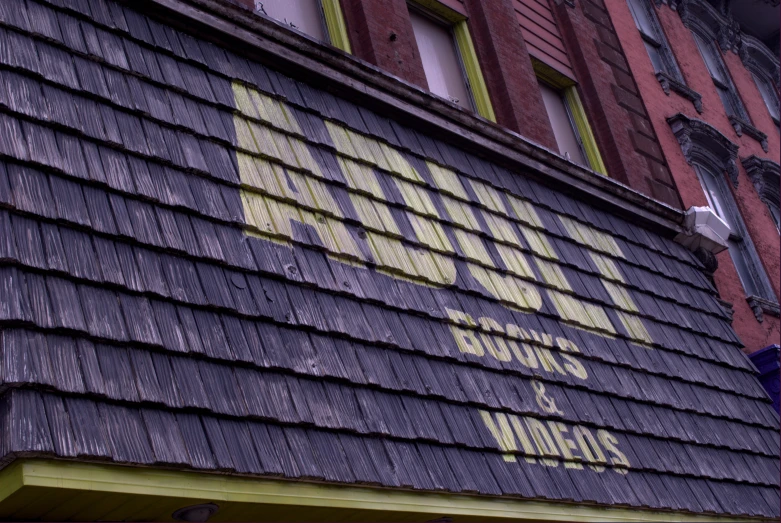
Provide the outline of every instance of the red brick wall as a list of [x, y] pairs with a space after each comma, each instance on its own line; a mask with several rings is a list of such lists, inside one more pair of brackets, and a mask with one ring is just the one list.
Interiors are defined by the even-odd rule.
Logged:
[[[702, 95], [703, 113], [699, 116], [690, 101], [672, 92], [669, 96], [665, 95], [654, 75], [653, 68], [625, 0], [605, 2], [623, 48], [664, 154], [668, 162], [685, 208], [695, 205], [708, 205], [694, 170], [686, 162], [678, 142], [666, 122], [666, 118], [680, 112], [708, 122], [739, 146], [739, 157], [755, 155], [778, 162], [780, 146], [779, 134], [749, 73], [737, 55], [731, 52], [722, 55], [754, 125], [768, 135], [769, 153], [765, 153], [758, 142], [747, 136], [738, 137], [727, 118], [723, 106], [690, 32], [682, 23], [677, 13], [665, 5], [656, 11], [688, 86]], [[739, 187], [732, 193], [778, 297], [781, 278], [779, 235], [766, 206], [761, 201], [744, 169], [739, 165]], [[780, 341], [780, 321], [765, 314], [763, 323], [758, 322], [745, 300], [745, 294], [729, 255], [725, 252], [718, 255], [719, 267], [715, 275], [715, 281], [723, 299], [732, 302], [734, 307], [734, 326], [746, 347], [748, 353]]]
[[369, 62], [412, 84], [427, 88], [427, 84], [423, 67], [418, 51], [413, 30], [405, 0], [341, 0], [343, 11], [351, 41], [353, 52], [356, 56]]
[[579, 0], [573, 8], [562, 2], [554, 8], [571, 63], [576, 73], [581, 95], [609, 175], [634, 189], [675, 207], [680, 207], [680, 200], [672, 178], [632, 76], [631, 71], [603, 0]]
[[535, 72], [510, 0], [494, 0], [487, 2], [480, 0], [465, 0], [469, 18], [469, 27], [499, 125], [512, 130], [550, 149], [557, 150], [557, 146], [537, 82]]

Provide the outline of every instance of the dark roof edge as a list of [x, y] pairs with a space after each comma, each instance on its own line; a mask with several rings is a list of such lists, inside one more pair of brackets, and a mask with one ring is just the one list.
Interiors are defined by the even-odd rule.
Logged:
[[570, 192], [597, 205], [605, 206], [635, 223], [653, 227], [656, 232], [672, 237], [682, 231], [683, 212], [640, 193], [614, 180], [570, 163], [551, 151], [517, 134], [454, 106], [429, 93], [353, 56], [300, 35], [229, 0], [123, 0], [133, 8], [146, 7], [173, 25], [199, 32], [199, 36], [228, 47], [290, 75], [308, 80], [324, 80], [342, 96], [347, 96], [383, 113], [393, 112], [394, 118], [428, 130], [475, 153], [484, 155], [508, 168], [521, 167], [531, 170], [538, 181]]

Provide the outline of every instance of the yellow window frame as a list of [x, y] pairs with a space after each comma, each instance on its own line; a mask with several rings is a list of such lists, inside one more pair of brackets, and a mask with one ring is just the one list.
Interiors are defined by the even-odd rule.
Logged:
[[436, 0], [411, 0], [410, 3], [438, 16], [451, 25], [470, 91], [478, 114], [492, 122], [496, 122], [496, 118], [481, 69], [474, 45], [468, 27], [468, 21], [467, 17]]
[[561, 90], [563, 94], [582, 144], [584, 152], [592, 170], [605, 176], [608, 174], [578, 92], [576, 83], [571, 79], [555, 70], [551, 67], [536, 59], [532, 59], [535, 73], [539, 79], [556, 89]]
[[325, 21], [327, 31], [332, 45], [348, 53], [352, 54], [351, 46], [347, 29], [340, 3], [340, 0], [321, 0], [321, 5]]

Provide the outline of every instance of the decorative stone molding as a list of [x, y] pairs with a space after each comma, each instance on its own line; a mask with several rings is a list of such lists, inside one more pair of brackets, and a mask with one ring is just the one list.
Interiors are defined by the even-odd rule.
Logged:
[[741, 162], [761, 199], [765, 204], [777, 207], [781, 207], [780, 185], [781, 183], [781, 167], [778, 163], [752, 155], [741, 159]]
[[662, 71], [656, 73], [656, 77], [666, 95], [669, 95], [671, 91], [673, 91], [692, 102], [697, 112], [701, 114], [703, 110], [701, 95], [692, 89], [677, 80], [668, 74]]
[[725, 24], [720, 25], [717, 34], [717, 40], [723, 52], [731, 50], [736, 53], [738, 53], [741, 43], [741, 38], [742, 36], [739, 23], [730, 17]]
[[741, 45], [739, 51], [739, 55], [743, 63], [752, 73], [768, 75], [775, 85], [779, 85], [779, 77], [781, 74], [781, 68], [778, 56], [773, 53], [765, 44], [758, 39], [752, 36], [744, 34], [741, 40]]
[[742, 136], [744, 133], [748, 136], [759, 142], [764, 152], [768, 152], [768, 148], [767, 135], [759, 130], [755, 127], [741, 118], [734, 116], [728, 116], [729, 120], [738, 136]]
[[719, 171], [727, 173], [734, 187], [738, 187], [738, 175], [737, 158], [738, 146], [732, 142], [714, 127], [704, 121], [688, 117], [679, 113], [667, 119], [667, 121], [680, 145], [688, 164], [700, 162], [710, 166]]
[[762, 323], [764, 320], [764, 314], [768, 314], [775, 317], [781, 317], [781, 310], [779, 304], [757, 296], [749, 296], [746, 300], [754, 313], [758, 322]]
[[725, 10], [721, 12], [706, 0], [669, 0], [668, 3], [673, 10], [677, 11], [684, 25], [689, 29], [694, 23], [706, 29], [718, 42], [722, 52], [732, 51], [738, 54], [744, 34], [741, 32], [739, 23]]

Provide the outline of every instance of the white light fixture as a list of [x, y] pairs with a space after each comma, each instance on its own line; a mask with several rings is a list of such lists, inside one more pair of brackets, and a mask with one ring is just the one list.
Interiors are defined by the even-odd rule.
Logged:
[[729, 225], [709, 207], [691, 207], [686, 211], [683, 226], [685, 231], [676, 236], [676, 241], [692, 251], [702, 248], [714, 254], [721, 252], [727, 248], [727, 243], [731, 231]]

